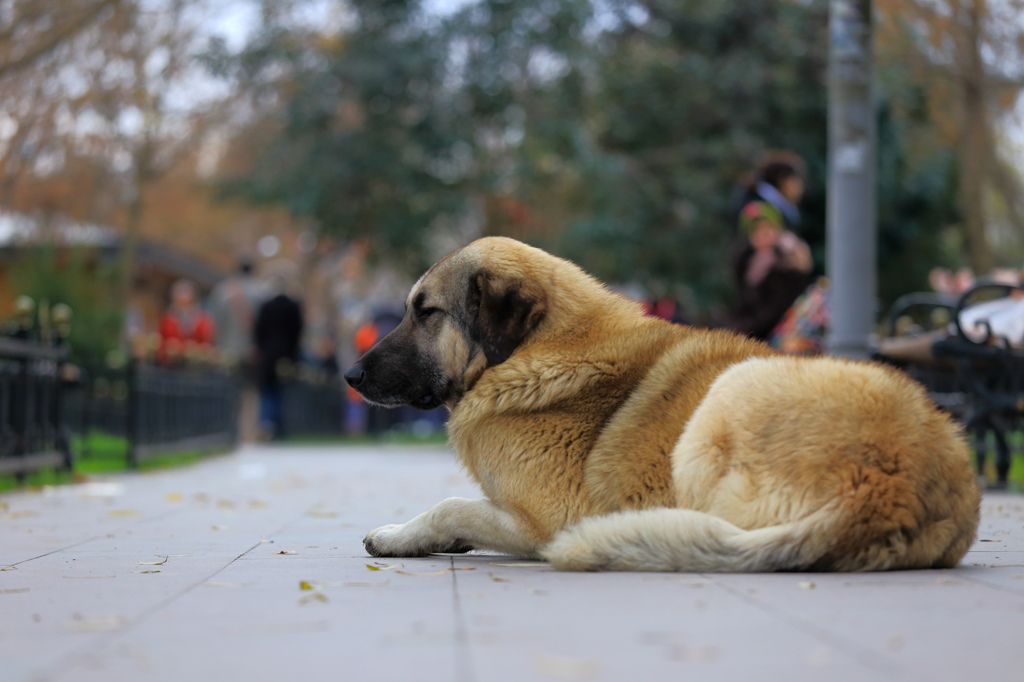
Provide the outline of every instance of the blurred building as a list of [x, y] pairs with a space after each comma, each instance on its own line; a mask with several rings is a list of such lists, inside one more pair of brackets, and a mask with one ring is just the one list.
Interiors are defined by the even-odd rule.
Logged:
[[[12, 281], [12, 266], [29, 256], [51, 248], [59, 262], [74, 250], [94, 273], [116, 266], [122, 254], [123, 236], [112, 227], [99, 224], [76, 221], [59, 214], [50, 214], [44, 218], [18, 212], [0, 211], [0, 320], [13, 313], [13, 298], [20, 293], [17, 282]], [[160, 314], [167, 305], [168, 292], [173, 281], [184, 278], [194, 281], [204, 295], [224, 276], [224, 272], [199, 259], [146, 239], [139, 242], [135, 257], [135, 274], [133, 278], [130, 307], [139, 318], [138, 323], [145, 329], [155, 329]]]

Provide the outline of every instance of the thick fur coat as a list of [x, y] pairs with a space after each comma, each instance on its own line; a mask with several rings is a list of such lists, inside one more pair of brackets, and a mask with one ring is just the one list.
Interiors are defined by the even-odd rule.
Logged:
[[411, 290], [402, 324], [345, 373], [347, 380], [371, 401], [386, 405], [449, 406], [449, 440], [462, 464], [482, 489], [486, 500], [448, 499], [405, 524], [378, 527], [363, 542], [374, 556], [410, 556], [482, 548], [546, 559], [565, 570], [752, 571], [805, 570], [858, 571], [955, 566], [973, 542], [978, 522], [979, 496], [961, 429], [934, 406], [920, 386], [893, 368], [832, 358], [780, 357], [767, 346], [730, 333], [689, 328], [644, 316], [637, 305], [612, 292], [572, 264], [514, 240], [487, 237], [441, 259]]

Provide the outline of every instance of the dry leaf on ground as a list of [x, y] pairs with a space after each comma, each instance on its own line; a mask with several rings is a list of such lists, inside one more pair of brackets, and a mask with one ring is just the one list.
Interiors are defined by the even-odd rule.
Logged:
[[0, 589], [0, 594], [14, 594], [25, 593], [29, 591], [29, 588], [10, 588], [8, 589]]
[[141, 516], [141, 514], [139, 511], [132, 509], [121, 509], [117, 510], [112, 510], [108, 512], [108, 516], [112, 518], [129, 518]]
[[160, 561], [142, 561], [136, 562], [140, 565], [146, 565], [157, 566], [166, 564], [168, 560], [168, 556], [162, 555], [156, 555], [162, 558]]
[[379, 562], [374, 562], [374, 564], [367, 564], [365, 565], [368, 570], [377, 571], [385, 571], [394, 570], [402, 567], [402, 565], [400, 564], [391, 565]]
[[534, 658], [533, 663], [535, 669], [546, 677], [561, 680], [587, 680], [597, 678], [601, 673], [603, 667], [599, 661], [588, 659], [580, 659], [557, 656], [542, 653]]
[[77, 632], [104, 632], [119, 629], [127, 622], [122, 616], [114, 615], [84, 615], [76, 614], [68, 625], [69, 628]]
[[491, 580], [495, 582], [510, 582], [510, 580], [496, 575], [493, 572], [489, 572], [488, 575]]
[[813, 582], [799, 582], [798, 585], [801, 589], [815, 589], [817, 585]]
[[435, 572], [408, 572], [399, 570], [395, 572], [398, 574], [412, 576], [438, 576], [443, 575], [457, 571], [464, 571], [475, 570], [475, 568], [469, 567], [457, 567], [455, 568], [450, 568]]
[[291, 550], [282, 550], [278, 552], [275, 554], [282, 555], [298, 555], [298, 552]]
[[322, 592], [316, 591], [299, 599], [299, 605], [305, 605], [315, 601], [323, 603], [327, 603], [329, 600], [327, 596]]

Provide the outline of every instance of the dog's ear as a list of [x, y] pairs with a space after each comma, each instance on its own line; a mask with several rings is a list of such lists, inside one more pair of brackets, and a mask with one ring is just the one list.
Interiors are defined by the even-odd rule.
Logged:
[[504, 362], [538, 325], [544, 318], [546, 307], [540, 287], [526, 280], [498, 276], [481, 269], [470, 277], [468, 297], [470, 315], [475, 317], [472, 325], [489, 365], [495, 365]]

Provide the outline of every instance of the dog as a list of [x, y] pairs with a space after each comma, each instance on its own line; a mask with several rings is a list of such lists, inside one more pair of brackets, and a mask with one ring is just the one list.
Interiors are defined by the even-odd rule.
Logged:
[[402, 323], [345, 372], [345, 380], [369, 401], [382, 406], [448, 407], [448, 439], [463, 466], [484, 492], [486, 500], [449, 498], [406, 523], [376, 528], [363, 539], [366, 552], [375, 557], [409, 557], [483, 549], [546, 560], [560, 570], [678, 571], [691, 572], [866, 571], [956, 566], [975, 539], [980, 499], [962, 430], [930, 401], [922, 387], [895, 369], [871, 363], [825, 357], [801, 358], [780, 355], [765, 344], [725, 331], [685, 327], [644, 315], [639, 305], [611, 291], [571, 263], [512, 239], [492, 237], [475, 241], [438, 261], [412, 286]]

